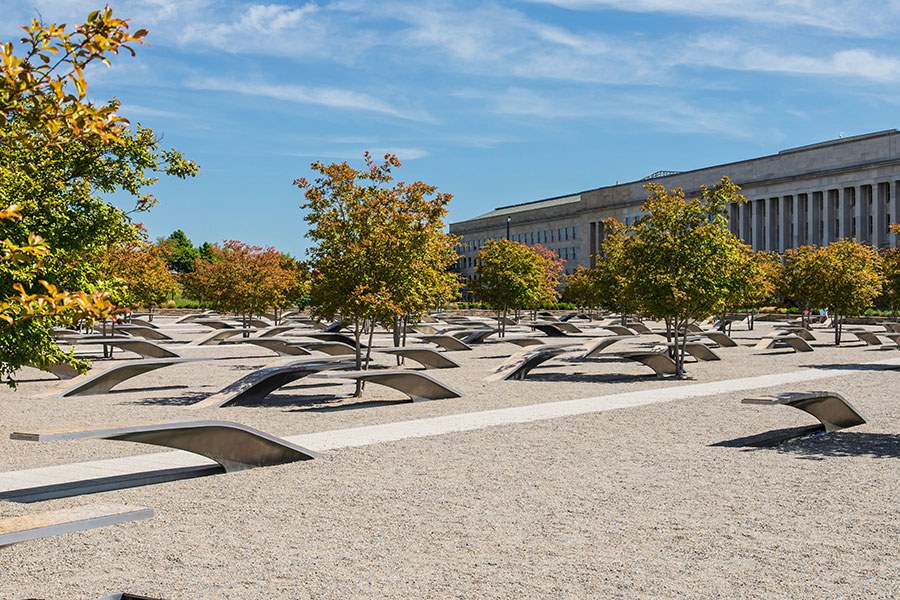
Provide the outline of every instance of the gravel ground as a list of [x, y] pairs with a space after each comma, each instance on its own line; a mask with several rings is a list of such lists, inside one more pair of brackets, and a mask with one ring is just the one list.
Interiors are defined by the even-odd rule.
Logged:
[[[735, 331], [740, 347], [718, 349], [723, 361], [689, 364], [690, 381], [657, 380], [643, 365], [607, 358], [578, 363], [554, 360], [535, 370], [526, 381], [486, 383], [482, 379], [519, 347], [494, 341], [469, 352], [449, 353], [463, 368], [427, 372], [464, 393], [463, 399], [412, 404], [387, 387], [368, 386], [363, 399], [322, 398], [350, 391], [350, 386], [307, 379], [277, 392], [262, 407], [192, 410], [184, 406], [216, 391], [256, 367], [285, 361], [259, 348], [238, 346], [193, 348], [168, 344], [182, 355], [229, 358], [162, 369], [122, 384], [115, 393], [65, 399], [48, 395], [62, 383], [36, 371], [23, 372], [18, 391], [0, 391], [0, 471], [160, 451], [155, 447], [91, 440], [40, 444], [8, 441], [10, 431], [206, 418], [241, 422], [280, 436], [647, 389], [656, 389], [827, 366], [844, 369], [845, 375], [805, 385], [689, 399], [605, 412], [333, 451], [320, 460], [27, 505], [0, 503], [3, 516], [106, 500], [154, 507], [154, 519], [13, 545], [0, 550], [0, 598], [92, 598], [122, 590], [161, 598], [658, 597], [798, 597], [890, 598], [900, 596], [900, 407], [900, 371], [852, 367], [899, 356], [897, 349], [875, 349], [853, 341], [834, 349], [823, 331], [810, 354], [750, 348], [772, 325], [758, 323], [756, 331]], [[740, 398], [766, 391], [825, 389], [842, 392], [870, 421], [861, 427], [772, 449], [744, 449], [710, 445], [765, 431], [810, 423], [809, 417], [791, 409], [739, 405]], [[197, 338], [205, 327], [166, 327], [182, 342]], [[661, 338], [642, 336], [627, 345], [651, 344]]]

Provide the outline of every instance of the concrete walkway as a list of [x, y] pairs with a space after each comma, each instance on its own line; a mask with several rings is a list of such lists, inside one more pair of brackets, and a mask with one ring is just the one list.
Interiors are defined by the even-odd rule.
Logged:
[[[684, 399], [746, 391], [755, 389], [823, 380], [853, 374], [855, 370], [810, 368], [792, 372], [698, 384], [668, 387], [572, 400], [458, 414], [292, 436], [284, 439], [312, 450], [323, 451], [480, 429], [489, 427], [531, 422]], [[181, 451], [165, 452], [0, 473], [0, 499], [24, 501], [33, 501], [120, 488], [208, 474], [218, 470], [216, 463], [197, 455]], [[852, 366], [869, 370], [886, 370], [900, 366], [900, 357]]]

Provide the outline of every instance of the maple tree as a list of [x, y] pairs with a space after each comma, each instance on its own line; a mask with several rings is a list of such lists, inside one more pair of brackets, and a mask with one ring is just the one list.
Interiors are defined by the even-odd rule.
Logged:
[[833, 319], [835, 334], [835, 346], [840, 344], [844, 320], [846, 316], [858, 315], [871, 306], [874, 300], [881, 292], [884, 281], [884, 276], [879, 268], [881, 258], [875, 249], [854, 239], [841, 239], [813, 251], [813, 258], [806, 267], [810, 270], [807, 275], [813, 282], [814, 290], [811, 304], [828, 308]]
[[211, 244], [211, 261], [197, 260], [194, 271], [187, 274], [190, 289], [219, 311], [241, 315], [245, 328], [249, 319], [255, 315], [262, 316], [270, 309], [284, 306], [289, 293], [296, 287], [296, 272], [284, 262], [283, 255], [272, 247], [256, 247], [233, 239], [220, 244]]
[[95, 63], [109, 64], [109, 55], [134, 51], [132, 45], [142, 44], [147, 31], [130, 32], [128, 22], [114, 17], [108, 8], [90, 13], [84, 23], [73, 27], [31, 21], [18, 45], [11, 42], [0, 44], [0, 206], [7, 206], [0, 221], [0, 236], [4, 245], [0, 275], [3, 326], [0, 332], [0, 375], [8, 376], [21, 365], [32, 364], [42, 367], [63, 361], [82, 369], [87, 365], [60, 350], [52, 340], [51, 327], [79, 315], [105, 317], [116, 310], [101, 293], [60, 292], [57, 286], [73, 289], [92, 289], [101, 277], [99, 257], [109, 244], [137, 239], [137, 231], [125, 213], [94, 194], [123, 191], [137, 197], [135, 210], [146, 210], [155, 200], [142, 189], [156, 181], [147, 171], [161, 171], [178, 176], [194, 175], [197, 167], [175, 151], [161, 151], [151, 130], [143, 128], [130, 129], [128, 121], [116, 113], [120, 104], [115, 100], [99, 105], [88, 99], [85, 71]]
[[[892, 315], [895, 319], [900, 305], [900, 248], [896, 247], [887, 250], [882, 254], [881, 269], [885, 279], [882, 293], [882, 297], [885, 303], [890, 307]], [[896, 235], [900, 235], [900, 224], [890, 224], [891, 229]]]
[[117, 287], [117, 294], [111, 295], [111, 300], [119, 306], [129, 308], [146, 307], [150, 309], [163, 303], [177, 290], [177, 283], [175, 277], [169, 270], [163, 257], [163, 253], [159, 246], [144, 242], [135, 244], [119, 245], [109, 249], [105, 260], [104, 271], [108, 277], [119, 280], [122, 285]]
[[548, 264], [549, 256], [545, 253], [518, 242], [502, 239], [488, 241], [476, 257], [475, 278], [472, 284], [472, 290], [482, 301], [491, 305], [497, 313], [499, 336], [504, 337], [506, 318], [511, 310], [535, 308], [549, 299], [555, 299], [558, 293], [555, 288], [552, 274], [547, 271], [556, 268]]
[[[305, 220], [310, 226], [306, 235], [315, 243], [308, 251], [310, 305], [314, 315], [330, 320], [338, 316], [350, 322], [355, 342], [357, 368], [367, 368], [370, 358], [370, 349], [363, 358], [361, 338], [365, 331], [369, 334], [369, 348], [376, 323], [395, 324], [398, 320], [421, 315], [426, 309], [442, 304], [456, 295], [458, 286], [455, 276], [447, 269], [459, 259], [454, 249], [457, 238], [444, 232], [444, 220], [451, 195], [437, 192], [437, 188], [419, 181], [411, 183], [395, 182], [391, 170], [402, 165], [396, 156], [387, 153], [380, 165], [366, 152], [364, 169], [357, 169], [346, 163], [312, 163], [311, 169], [320, 174], [313, 182], [301, 177], [294, 182], [304, 193]], [[358, 384], [356, 394], [361, 394], [362, 387]]]
[[676, 337], [673, 349], [677, 377], [684, 377], [684, 358], [688, 324], [717, 312], [740, 278], [739, 272], [746, 264], [747, 247], [727, 229], [726, 207], [729, 203], [744, 201], [738, 186], [725, 177], [713, 187], [701, 186], [700, 198], [686, 199], [681, 188], [668, 191], [660, 184], [649, 184], [645, 187], [650, 193], [648, 199], [642, 206], [643, 213], [622, 237], [624, 272], [629, 297], [636, 299], [642, 312], [653, 317], [665, 319]]

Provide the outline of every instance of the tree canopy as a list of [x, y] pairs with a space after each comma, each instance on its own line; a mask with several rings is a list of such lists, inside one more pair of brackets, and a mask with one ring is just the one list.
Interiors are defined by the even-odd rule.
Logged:
[[530, 309], [555, 300], [558, 296], [557, 289], [560, 265], [555, 255], [537, 247], [533, 248], [521, 243], [503, 239], [488, 241], [476, 257], [475, 278], [472, 284], [473, 291], [481, 300], [491, 305], [497, 312], [500, 335], [504, 335], [506, 318], [510, 310]]
[[[118, 114], [119, 103], [114, 99], [100, 105], [89, 99], [85, 73], [96, 64], [109, 64], [109, 57], [123, 51], [134, 54], [134, 46], [144, 43], [145, 30], [131, 32], [127, 21], [115, 18], [109, 8], [90, 13], [84, 23], [73, 27], [31, 21], [19, 43], [0, 43], [0, 205], [11, 218], [0, 219], [0, 235], [10, 253], [0, 271], [0, 289], [12, 322], [0, 333], [0, 372], [7, 374], [22, 364], [44, 365], [72, 358], [64, 356], [52, 341], [49, 329], [76, 305], [100, 315], [108, 315], [112, 309], [102, 295], [64, 294], [57, 289], [95, 290], [104, 278], [101, 267], [107, 247], [139, 240], [141, 235], [126, 213], [105, 201], [101, 194], [123, 192], [135, 198], [134, 211], [147, 210], [156, 200], [144, 190], [154, 183], [157, 171], [181, 177], [195, 174], [198, 167], [174, 150], [160, 150], [152, 130], [138, 126], [132, 129], [126, 119]], [[30, 256], [27, 269], [17, 262], [16, 256]]]
[[642, 207], [643, 215], [622, 236], [624, 272], [629, 297], [635, 299], [644, 314], [667, 320], [677, 337], [674, 353], [678, 377], [684, 376], [684, 347], [689, 323], [717, 312], [742, 279], [741, 270], [747, 266], [750, 249], [728, 230], [726, 212], [728, 203], [744, 201], [737, 186], [726, 177], [712, 188], [702, 186], [699, 198], [686, 199], [682, 189], [668, 190], [658, 184], [648, 184], [649, 197]]
[[338, 317], [352, 321], [357, 353], [357, 366], [362, 367], [361, 336], [365, 328], [371, 333], [376, 322], [391, 323], [399, 317], [422, 314], [428, 307], [439, 306], [457, 294], [456, 278], [448, 269], [458, 258], [455, 249], [455, 237], [445, 233], [443, 220], [451, 196], [424, 182], [394, 182], [392, 170], [402, 165], [395, 155], [385, 154], [383, 163], [377, 164], [367, 152], [365, 169], [357, 169], [346, 163], [313, 163], [310, 168], [320, 175], [312, 182], [302, 177], [294, 182], [304, 193], [305, 201], [301, 206], [306, 212], [305, 219], [310, 226], [307, 235], [315, 244], [309, 249], [310, 303], [314, 314], [327, 319]]

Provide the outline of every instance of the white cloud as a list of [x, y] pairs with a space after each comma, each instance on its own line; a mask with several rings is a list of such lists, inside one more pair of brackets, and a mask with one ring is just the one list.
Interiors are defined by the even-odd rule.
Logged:
[[725, 18], [784, 26], [800, 25], [868, 37], [884, 34], [895, 29], [900, 21], [900, 1], [895, 0], [664, 0], [530, 0], [536, 3], [549, 4], [573, 10], [608, 9], [631, 12], [649, 13], [654, 12], [708, 18]]
[[797, 53], [776, 47], [754, 46], [744, 40], [708, 36], [698, 38], [687, 44], [671, 64], [705, 66], [744, 71], [753, 71], [861, 79], [877, 82], [890, 82], [900, 80], [900, 58], [879, 55], [863, 48], [851, 48], [818, 55]]
[[428, 121], [432, 118], [422, 110], [412, 108], [404, 109], [398, 108], [368, 94], [339, 88], [319, 87], [242, 81], [220, 78], [207, 78], [189, 82], [189, 86], [194, 89], [235, 93], [269, 98], [281, 101], [303, 104], [317, 105], [340, 109], [374, 112], [406, 120], [419, 121]]

